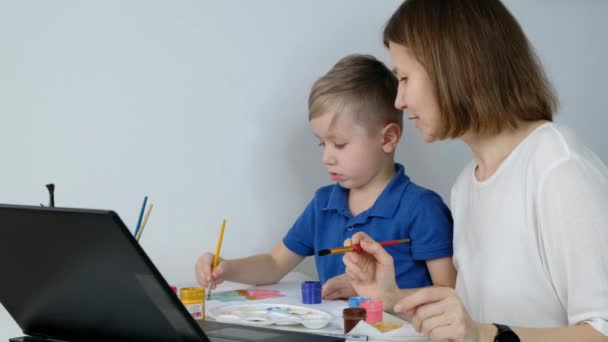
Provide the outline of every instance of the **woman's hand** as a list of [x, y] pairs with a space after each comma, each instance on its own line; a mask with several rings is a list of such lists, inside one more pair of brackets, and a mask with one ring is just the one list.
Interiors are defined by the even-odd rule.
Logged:
[[343, 261], [346, 266], [346, 275], [350, 278], [352, 286], [359, 296], [364, 296], [382, 300], [385, 308], [391, 309], [398, 298], [399, 290], [395, 278], [395, 271], [392, 257], [386, 250], [370, 237], [364, 233], [360, 232], [353, 235], [351, 239], [346, 241], [345, 245], [353, 245], [360, 244], [362, 253], [350, 252], [343, 257]]
[[415, 330], [435, 340], [439, 340], [446, 339], [450, 341], [461, 342], [475, 342], [479, 341], [479, 324], [471, 319], [463, 304], [454, 289], [447, 287], [427, 287], [416, 291], [400, 300], [394, 308], [396, 313], [407, 313], [411, 314], [411, 322]]

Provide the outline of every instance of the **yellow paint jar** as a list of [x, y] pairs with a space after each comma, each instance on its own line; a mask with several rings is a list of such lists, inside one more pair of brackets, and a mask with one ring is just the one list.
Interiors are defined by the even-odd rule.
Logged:
[[180, 299], [186, 308], [193, 318], [198, 320], [205, 319], [205, 289], [200, 287], [188, 287], [180, 289]]

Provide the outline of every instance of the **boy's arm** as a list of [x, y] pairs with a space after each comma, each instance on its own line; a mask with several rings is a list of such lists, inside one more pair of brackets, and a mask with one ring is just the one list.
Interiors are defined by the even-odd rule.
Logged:
[[254, 285], [263, 285], [275, 283], [282, 279], [285, 275], [298, 265], [305, 257], [297, 254], [288, 249], [282, 242], [269, 253], [260, 254], [240, 259], [226, 260], [222, 263], [224, 279], [235, 282]]
[[439, 258], [430, 260], [426, 260], [426, 264], [428, 269], [434, 286], [439, 286], [446, 287], [455, 288], [456, 275], [456, 271], [453, 265], [452, 257], [443, 257]]

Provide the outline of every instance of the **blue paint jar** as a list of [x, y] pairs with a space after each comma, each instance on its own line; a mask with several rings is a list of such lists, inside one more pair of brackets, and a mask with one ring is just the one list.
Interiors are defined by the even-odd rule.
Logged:
[[302, 300], [302, 304], [320, 304], [322, 300], [321, 299], [321, 282], [317, 281], [306, 281], [301, 284]]

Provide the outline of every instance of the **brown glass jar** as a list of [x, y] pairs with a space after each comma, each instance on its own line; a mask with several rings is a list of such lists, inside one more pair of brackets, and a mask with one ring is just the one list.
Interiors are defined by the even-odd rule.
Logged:
[[362, 308], [346, 308], [343, 310], [344, 326], [344, 333], [346, 334], [352, 330], [356, 326], [359, 321], [366, 319], [366, 309]]

